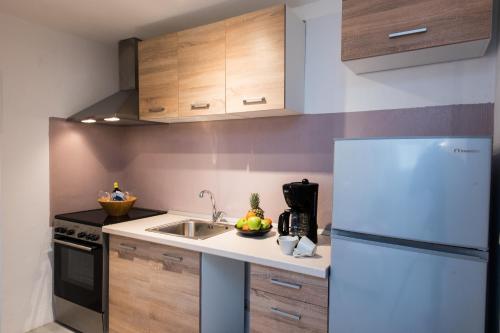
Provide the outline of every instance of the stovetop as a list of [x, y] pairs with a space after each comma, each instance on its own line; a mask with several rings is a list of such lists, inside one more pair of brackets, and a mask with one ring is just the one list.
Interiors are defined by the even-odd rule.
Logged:
[[127, 215], [119, 217], [114, 217], [108, 216], [106, 212], [102, 209], [98, 209], [76, 212], [60, 214], [57, 215], [53, 218], [57, 219], [88, 225], [101, 227], [105, 225], [130, 221], [138, 219], [150, 217], [164, 214], [168, 213], [165, 211], [148, 209], [140, 208], [132, 208]]

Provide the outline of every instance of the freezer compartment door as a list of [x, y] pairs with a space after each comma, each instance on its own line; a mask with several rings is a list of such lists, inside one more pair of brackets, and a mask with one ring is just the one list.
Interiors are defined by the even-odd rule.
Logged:
[[333, 227], [337, 229], [377, 235], [487, 250], [490, 186], [491, 140], [484, 138], [416, 138], [408, 139], [341, 140], [335, 142], [334, 175]]
[[484, 332], [486, 283], [486, 272], [487, 262], [473, 257], [416, 249], [361, 240], [338, 239], [334, 237], [332, 247], [332, 260], [330, 292], [330, 332], [339, 333], [400, 333], [404, 332], [421, 333], [439, 333], [448, 332], [459, 333]]

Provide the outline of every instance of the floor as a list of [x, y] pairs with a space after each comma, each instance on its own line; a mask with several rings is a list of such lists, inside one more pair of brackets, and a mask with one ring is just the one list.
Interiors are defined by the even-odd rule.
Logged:
[[73, 331], [67, 329], [55, 323], [50, 323], [35, 329], [28, 332], [26, 333], [73, 333]]

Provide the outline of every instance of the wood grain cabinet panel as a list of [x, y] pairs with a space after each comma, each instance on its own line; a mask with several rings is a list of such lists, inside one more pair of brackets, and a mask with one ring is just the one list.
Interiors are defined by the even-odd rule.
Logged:
[[109, 324], [111, 333], [127, 333], [199, 332], [200, 292], [200, 257], [199, 253], [112, 235], [110, 239], [109, 270]]
[[225, 26], [224, 21], [187, 30], [178, 33], [179, 79], [179, 109], [181, 117], [200, 116], [206, 115], [225, 114], [225, 63], [226, 41]]
[[328, 326], [328, 279], [323, 279], [260, 265], [250, 264], [250, 331], [255, 333], [288, 332], [327, 332]]
[[226, 109], [228, 113], [281, 109], [285, 109], [285, 6], [280, 5], [236, 17], [226, 20]]
[[250, 331], [254, 333], [288, 332], [293, 333], [305, 333], [303, 332], [326, 333], [328, 330], [328, 308], [322, 307], [304, 302], [300, 302], [292, 299], [255, 289], [251, 289], [250, 294]]
[[138, 58], [139, 84], [139, 108], [140, 118], [144, 120], [153, 120], [178, 117], [178, 62], [177, 51], [178, 47], [177, 34], [173, 33], [139, 42]]
[[[347, 61], [394, 54], [438, 47], [456, 45], [446, 50], [441, 50], [433, 55], [422, 52], [413, 54], [414, 57], [429, 58], [431, 63], [433, 59], [437, 62], [446, 60], [444, 53], [461, 50], [465, 58], [471, 52], [471, 48], [477, 48], [478, 55], [484, 52], [491, 37], [492, 27], [492, 0], [424, 0], [420, 1], [400, 0], [375, 0], [371, 1], [355, 0], [342, 0], [342, 60]], [[395, 67], [400, 67], [397, 62], [404, 61], [393, 57]], [[457, 44], [468, 45], [461, 49], [456, 48]], [[452, 61], [457, 55], [449, 55]], [[389, 69], [392, 64], [385, 64]], [[482, 43], [473, 43], [478, 41], [486, 41]]]
[[253, 264], [250, 267], [250, 274], [251, 288], [269, 292], [278, 295], [296, 300], [313, 304], [324, 307], [328, 307], [328, 280], [309, 276], [279, 269]]
[[181, 122], [290, 115], [302, 113], [304, 109], [305, 67], [305, 24], [284, 5], [279, 5], [218, 22], [144, 41], [139, 44], [139, 83], [140, 119], [164, 122]]

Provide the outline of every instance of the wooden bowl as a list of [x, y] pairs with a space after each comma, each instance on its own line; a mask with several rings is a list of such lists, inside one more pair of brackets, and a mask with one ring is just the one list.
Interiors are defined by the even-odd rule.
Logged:
[[98, 199], [98, 201], [102, 207], [106, 212], [110, 216], [117, 217], [127, 215], [130, 210], [133, 206], [137, 198], [132, 196], [130, 196], [127, 200], [123, 201], [114, 201], [106, 199]]

